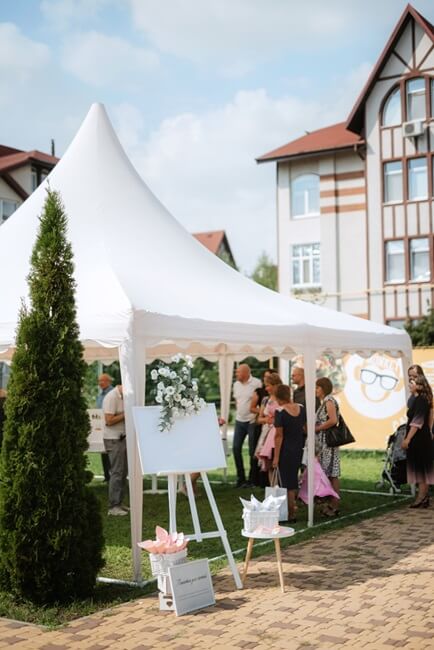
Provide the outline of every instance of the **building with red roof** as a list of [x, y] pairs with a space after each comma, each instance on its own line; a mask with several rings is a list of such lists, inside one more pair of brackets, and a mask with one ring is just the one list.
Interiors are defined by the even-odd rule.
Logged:
[[193, 233], [194, 237], [211, 252], [219, 257], [228, 264], [234, 268], [237, 268], [236, 263], [229, 244], [226, 234], [224, 230], [217, 231], [211, 231], [207, 232]]
[[274, 162], [277, 167], [278, 270], [280, 292], [295, 294], [333, 308], [400, 327], [408, 320], [420, 319], [434, 303], [434, 211], [434, 26], [411, 6], [407, 5], [378, 59], [347, 120], [306, 134], [256, 158], [259, 164]]
[[24, 151], [4, 145], [0, 145], [0, 225], [9, 218], [22, 202], [29, 196], [56, 165], [58, 161], [57, 157], [36, 150], [30, 151]]

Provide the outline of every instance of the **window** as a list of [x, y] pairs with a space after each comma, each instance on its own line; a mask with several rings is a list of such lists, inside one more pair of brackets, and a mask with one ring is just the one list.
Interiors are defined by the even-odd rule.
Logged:
[[0, 199], [0, 224], [6, 221], [15, 211], [18, 207], [18, 203], [10, 200]]
[[32, 192], [35, 191], [38, 186], [38, 178], [37, 171], [33, 169], [32, 168], [31, 175], [31, 182]]
[[319, 184], [319, 176], [315, 174], [305, 174], [293, 179], [291, 186], [291, 213], [293, 218], [319, 215], [319, 197], [320, 193]]
[[428, 238], [419, 238], [410, 240], [410, 276], [412, 281], [425, 281], [430, 279], [430, 267], [429, 244]]
[[434, 78], [431, 78], [430, 85], [431, 103], [431, 116], [434, 117]]
[[383, 108], [382, 121], [382, 126], [392, 126], [401, 124], [402, 120], [401, 111], [401, 96], [400, 89], [396, 88], [389, 96]]
[[293, 281], [293, 286], [319, 286], [320, 282], [320, 244], [316, 243], [317, 244], [295, 245], [292, 249], [292, 259]]
[[408, 200], [414, 200], [427, 199], [428, 195], [427, 161], [426, 157], [411, 159], [408, 162]]
[[425, 78], [416, 78], [408, 81], [406, 85], [407, 99], [407, 120], [410, 121], [419, 119], [423, 119], [426, 117], [425, 94]]
[[405, 265], [404, 242], [403, 240], [395, 240], [386, 242], [386, 282], [405, 282]]
[[402, 172], [402, 161], [394, 161], [384, 164], [384, 202], [386, 203], [402, 201], [403, 195]]

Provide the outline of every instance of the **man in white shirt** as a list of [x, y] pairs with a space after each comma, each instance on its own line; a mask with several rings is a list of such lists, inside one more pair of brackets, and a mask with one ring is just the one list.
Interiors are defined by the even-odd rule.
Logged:
[[236, 404], [236, 418], [233, 442], [233, 452], [237, 474], [237, 487], [250, 487], [250, 483], [246, 483], [246, 479], [242, 454], [242, 449], [245, 438], [248, 436], [256, 417], [250, 410], [251, 401], [254, 393], [257, 388], [261, 387], [261, 381], [251, 375], [250, 367], [246, 364], [241, 364], [236, 370], [237, 381], [234, 383], [233, 392]]
[[104, 398], [102, 406], [105, 418], [104, 445], [110, 461], [109, 496], [108, 501], [109, 507], [108, 514], [116, 516], [124, 516], [128, 514], [128, 508], [122, 504], [126, 484], [127, 468], [126, 437], [122, 385], [117, 385], [114, 389], [107, 393]]

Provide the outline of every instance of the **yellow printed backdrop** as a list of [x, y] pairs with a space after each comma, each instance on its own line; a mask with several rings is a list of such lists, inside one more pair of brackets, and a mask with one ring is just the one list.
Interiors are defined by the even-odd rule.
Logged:
[[358, 355], [347, 355], [343, 360], [343, 368], [344, 378], [343, 385], [336, 394], [344, 418], [357, 442], [346, 448], [373, 449], [385, 449], [388, 437], [405, 421], [405, 387], [401, 360], [392, 358], [385, 355], [376, 354], [368, 359], [364, 359]]
[[418, 365], [422, 366], [425, 374], [434, 392], [434, 347], [429, 348], [415, 348], [413, 351], [413, 362]]

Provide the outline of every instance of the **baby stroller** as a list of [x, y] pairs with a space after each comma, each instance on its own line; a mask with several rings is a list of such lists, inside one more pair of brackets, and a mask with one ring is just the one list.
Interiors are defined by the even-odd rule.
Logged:
[[388, 439], [386, 452], [380, 481], [376, 483], [376, 488], [383, 488], [389, 485], [390, 487], [389, 492], [392, 494], [401, 492], [401, 486], [407, 483], [406, 466], [406, 454], [405, 450], [401, 449], [401, 445], [406, 433], [406, 425], [401, 425]]

